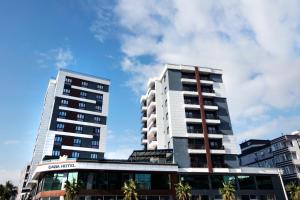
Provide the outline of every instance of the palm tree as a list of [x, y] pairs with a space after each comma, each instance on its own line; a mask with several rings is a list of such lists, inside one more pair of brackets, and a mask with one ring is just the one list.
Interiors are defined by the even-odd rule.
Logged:
[[190, 185], [187, 183], [185, 183], [185, 184], [180, 181], [178, 184], [175, 184], [176, 196], [177, 200], [188, 200], [191, 196], [191, 189], [192, 189]]
[[235, 189], [233, 185], [229, 182], [224, 182], [222, 183], [223, 187], [219, 189], [219, 190], [222, 195], [223, 200], [235, 200]]
[[64, 199], [67, 200], [72, 200], [76, 199], [76, 197], [79, 193], [81, 189], [81, 184], [74, 179], [72, 180], [74, 181], [70, 182], [67, 180], [64, 187], [65, 188], [65, 192]]
[[124, 200], [130, 200], [135, 199], [133, 200], [138, 200], [138, 195], [136, 191], [136, 184], [134, 180], [131, 179], [126, 182], [124, 182], [124, 187], [123, 185], [122, 190], [124, 194]]
[[296, 183], [292, 182], [290, 183], [286, 186], [286, 190], [289, 192], [291, 199], [292, 200], [298, 200], [300, 197], [300, 186], [295, 184]]
[[17, 191], [17, 187], [13, 185], [10, 181], [7, 181], [5, 185], [0, 184], [0, 200], [9, 200], [11, 198], [16, 196], [18, 192]]

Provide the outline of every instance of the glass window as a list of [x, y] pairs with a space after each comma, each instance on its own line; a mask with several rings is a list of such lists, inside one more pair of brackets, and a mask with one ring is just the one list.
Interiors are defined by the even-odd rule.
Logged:
[[99, 141], [93, 140], [91, 143], [92, 147], [98, 147], [99, 143]]
[[65, 106], [68, 105], [69, 101], [64, 99], [61, 100], [61, 105]]
[[273, 189], [273, 187], [272, 180], [270, 176], [257, 176], [256, 179], [257, 185], [259, 190], [260, 189]]
[[90, 158], [93, 159], [97, 159], [98, 158], [98, 154], [94, 153], [91, 153], [91, 154]]
[[63, 91], [64, 96], [65, 95], [69, 95], [70, 93], [70, 89], [64, 88]]
[[72, 152], [72, 158], [77, 158], [81, 155], [80, 154], [79, 152]]
[[88, 82], [84, 81], [82, 81], [81, 84], [82, 87], [88, 87]]
[[79, 102], [78, 106], [80, 109], [84, 109], [86, 107], [85, 103], [81, 102]]
[[53, 173], [45, 175], [43, 183], [43, 187], [42, 189], [43, 191], [56, 190], [61, 190], [62, 185], [63, 181], [66, 176], [66, 174], [64, 173], [56, 173], [52, 174]]
[[94, 121], [99, 122], [97, 123], [101, 122], [101, 118], [99, 116], [95, 116], [94, 119]]
[[238, 176], [238, 180], [240, 188], [241, 189], [256, 189], [254, 178], [253, 176]]
[[55, 146], [56, 145], [60, 145], [62, 141], [62, 136], [55, 136], [54, 141]]
[[97, 87], [98, 90], [103, 90], [104, 89], [104, 85], [100, 84], [98, 84]]
[[78, 172], [69, 172], [68, 174], [68, 178], [66, 179], [70, 182], [73, 182], [74, 180], [77, 181], [78, 179]]
[[95, 108], [95, 110], [102, 112], [102, 106], [98, 105], [96, 105]]
[[79, 113], [78, 115], [77, 113], [77, 120], [82, 120], [80, 121], [84, 120], [84, 114]]
[[83, 129], [83, 126], [77, 125], [75, 127], [75, 132], [78, 133], [82, 133]]
[[151, 174], [135, 174], [135, 180], [137, 184], [137, 188], [139, 189], [146, 190], [150, 190], [151, 188]]
[[73, 145], [76, 146], [80, 146], [81, 144], [81, 139], [77, 138], [76, 137], [73, 141]]
[[57, 123], [56, 127], [58, 131], [59, 130], [63, 130], [64, 128], [64, 124], [62, 123]]
[[94, 133], [99, 134], [100, 134], [100, 128], [94, 128]]
[[65, 81], [66, 84], [71, 84], [72, 83], [72, 79], [71, 78], [67, 78], [66, 76]]
[[96, 99], [99, 100], [103, 100], [103, 95], [102, 94], [98, 94], [97, 96], [96, 94]]
[[80, 97], [82, 98], [86, 98], [87, 97], [87, 93], [82, 91], [80, 93]]
[[186, 176], [182, 176], [184, 182], [186, 182], [194, 189], [209, 189], [208, 180], [208, 176], [202, 175], [184, 175]]
[[60, 156], [60, 151], [58, 150], [53, 150], [52, 152], [52, 156]]
[[65, 118], [67, 114], [65, 111], [59, 111], [59, 118]]

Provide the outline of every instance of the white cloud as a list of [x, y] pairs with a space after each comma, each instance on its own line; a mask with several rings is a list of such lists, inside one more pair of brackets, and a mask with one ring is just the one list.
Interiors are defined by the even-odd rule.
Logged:
[[70, 48], [59, 47], [59, 48], [48, 50], [50, 51], [44, 52], [39, 52], [38, 54], [38, 58], [37, 63], [42, 67], [49, 67], [54, 66], [57, 68], [66, 68], [76, 63], [75, 59], [71, 50], [70, 49]]
[[2, 143], [6, 145], [11, 145], [18, 144], [22, 141], [19, 140], [7, 140]]
[[[300, 79], [300, 50], [300, 2], [295, 0], [288, 1], [280, 0], [267, 0], [237, 1], [233, 0], [213, 1], [200, 1], [196, 0], [186, 1], [182, 0], [166, 1], [148, 1], [120, 0], [115, 9], [120, 25], [128, 31], [122, 34], [122, 50], [125, 55], [122, 63], [122, 70], [131, 74], [131, 78], [126, 84], [139, 94], [144, 93], [147, 78], [158, 75], [162, 68], [162, 63], [172, 63], [187, 64], [221, 68], [224, 70], [224, 81], [227, 89], [228, 101], [233, 124], [243, 131], [253, 130], [258, 126], [254, 123], [249, 123], [253, 126], [243, 127], [239, 126], [247, 122], [260, 121], [260, 123], [268, 123], [270, 119], [274, 124], [284, 109], [299, 108], [300, 102], [300, 88], [296, 86]], [[141, 61], [144, 56], [151, 56], [152, 63], [145, 63]], [[274, 110], [279, 114], [276, 118], [271, 114]], [[243, 132], [241, 136], [247, 136]]]

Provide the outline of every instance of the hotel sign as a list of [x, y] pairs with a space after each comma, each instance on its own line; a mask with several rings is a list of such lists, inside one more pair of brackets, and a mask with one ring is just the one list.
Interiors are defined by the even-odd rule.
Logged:
[[52, 164], [48, 165], [48, 170], [57, 170], [66, 169], [75, 168], [77, 167], [75, 163], [63, 163], [61, 164]]

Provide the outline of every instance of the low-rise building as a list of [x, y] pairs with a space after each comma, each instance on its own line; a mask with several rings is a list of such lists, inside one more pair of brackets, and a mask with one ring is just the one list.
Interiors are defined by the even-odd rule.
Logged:
[[241, 153], [239, 156], [240, 166], [261, 167], [269, 167], [274, 168], [274, 167], [282, 169], [283, 173], [283, 181], [288, 182], [292, 181], [295, 182], [300, 183], [300, 150], [299, 146], [300, 142], [300, 131], [296, 131], [291, 133], [280, 136], [271, 140], [262, 140], [252, 139], [244, 142], [240, 144], [241, 149]]

